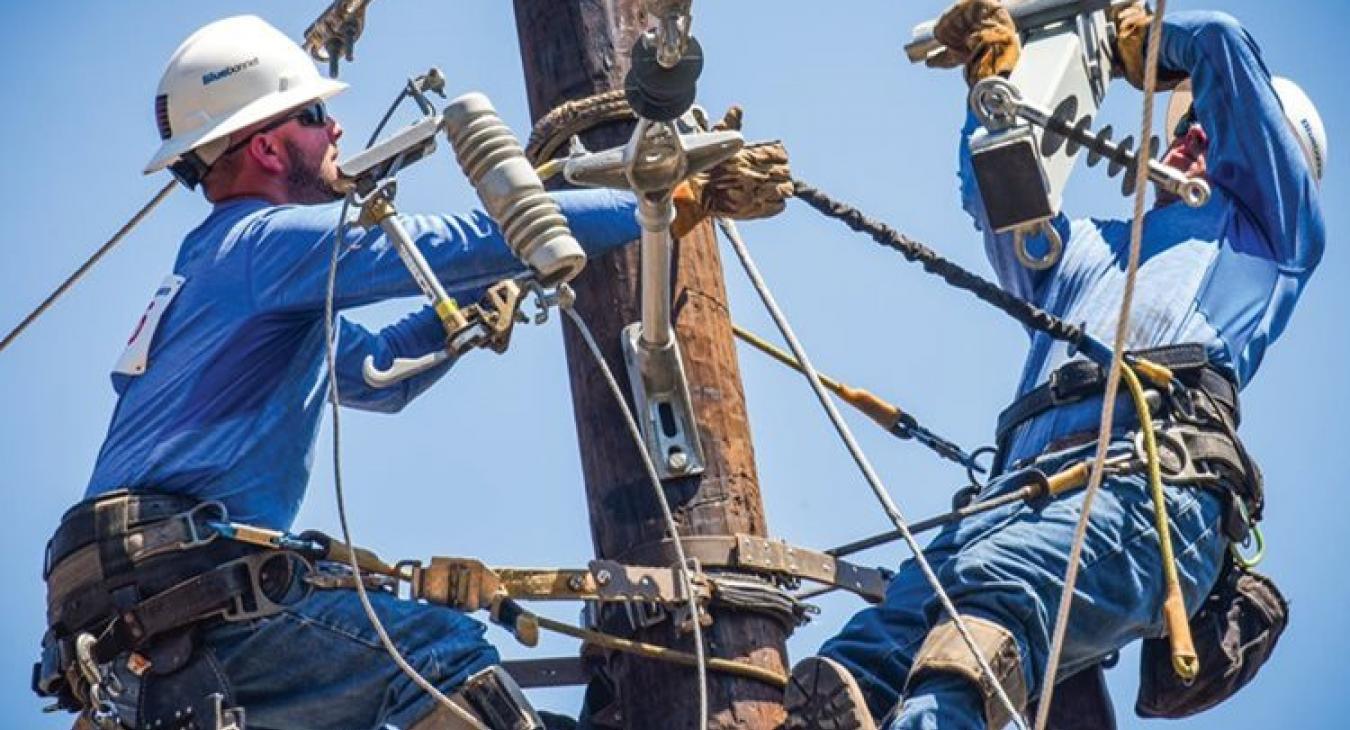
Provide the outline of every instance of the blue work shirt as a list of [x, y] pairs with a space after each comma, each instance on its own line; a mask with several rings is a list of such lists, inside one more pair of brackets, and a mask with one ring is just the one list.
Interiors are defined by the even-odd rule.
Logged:
[[[1164, 68], [1189, 74], [1193, 85], [1195, 113], [1209, 140], [1206, 158], [1212, 198], [1196, 210], [1177, 202], [1145, 214], [1141, 255], [1126, 345], [1131, 350], [1180, 343], [1204, 343], [1212, 361], [1244, 387], [1257, 371], [1265, 352], [1286, 327], [1295, 304], [1323, 253], [1325, 234], [1317, 184], [1284, 115], [1255, 40], [1229, 15], [1213, 12], [1177, 12], [1164, 21], [1160, 62]], [[1017, 263], [1010, 234], [991, 233], [970, 162], [969, 140], [977, 125], [972, 117], [963, 131], [960, 158], [963, 205], [985, 236], [986, 251], [1003, 288], [1070, 322], [1082, 324], [1091, 335], [1109, 344], [1114, 341], [1130, 246], [1130, 220], [1069, 219], [1060, 213], [1052, 222], [1066, 243], [1061, 261], [1047, 271], [1035, 272]], [[1047, 412], [1016, 429], [1009, 440], [1006, 464], [1037, 455], [1055, 438], [1097, 428], [1101, 397]], [[1065, 344], [1033, 330], [1018, 392], [1019, 396], [1045, 382], [1052, 371], [1071, 359]], [[1135, 425], [1133, 410], [1122, 400], [1115, 410], [1117, 429]], [[1043, 238], [1031, 237], [1029, 246], [1044, 245]]]
[[[178, 494], [223, 502], [233, 520], [276, 529], [289, 529], [301, 505], [312, 465], [313, 450], [328, 389], [324, 317], [327, 280], [341, 203], [309, 206], [273, 205], [261, 199], [238, 199], [221, 204], [182, 242], [171, 278], [158, 293], [134, 335], [113, 384], [119, 398], [85, 496], [122, 488]], [[368, 354], [383, 368], [396, 357], [417, 357], [444, 347], [445, 332], [429, 306], [376, 333], [338, 316], [337, 378], [343, 405], [365, 410], [396, 412], [446, 373], [447, 364], [386, 389], [371, 388], [363, 379], [360, 367]], [[484, 287], [524, 270], [487, 214], [476, 212], [465, 216], [403, 215], [399, 217], [450, 293], [475, 300]], [[421, 293], [381, 229], [349, 227], [337, 271], [335, 308], [343, 309]], [[573, 191], [554, 194], [576, 237], [590, 255], [598, 255], [639, 237], [633, 197], [608, 191]], [[138, 362], [132, 351], [139, 346], [144, 357]]]

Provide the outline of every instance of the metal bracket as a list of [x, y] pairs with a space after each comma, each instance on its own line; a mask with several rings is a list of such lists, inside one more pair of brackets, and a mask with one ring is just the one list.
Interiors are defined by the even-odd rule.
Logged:
[[701, 474], [706, 466], [678, 341], [672, 337], [664, 348], [645, 347], [642, 341], [643, 329], [638, 322], [625, 327], [622, 336], [622, 345], [637, 416], [648, 451], [662, 479]]
[[213, 704], [214, 714], [214, 730], [245, 730], [245, 710], [242, 706], [228, 708], [224, 707], [225, 696], [220, 693], [215, 693], [209, 696]]
[[708, 169], [737, 152], [745, 143], [738, 132], [715, 132], [680, 135], [673, 124], [641, 119], [627, 145], [592, 154], [577, 146], [563, 168], [566, 179], [574, 184], [632, 190], [639, 198], [638, 220], [641, 226], [641, 322], [627, 326], [620, 337], [639, 423], [648, 451], [662, 480], [702, 473], [705, 464], [686, 376], [671, 320], [671, 236], [668, 228], [674, 216], [671, 194], [678, 182], [691, 175]]

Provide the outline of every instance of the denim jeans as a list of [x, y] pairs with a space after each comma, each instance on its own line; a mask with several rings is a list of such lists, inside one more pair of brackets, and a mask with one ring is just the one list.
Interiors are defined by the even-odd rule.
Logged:
[[[203, 633], [201, 647], [212, 654], [232, 692], [235, 704], [245, 707], [248, 730], [374, 730], [389, 725], [405, 729], [431, 711], [434, 700], [398, 669], [383, 647], [353, 590], [315, 590], [308, 597], [267, 618], [218, 625]], [[392, 640], [409, 664], [445, 693], [453, 692], [470, 674], [500, 661], [496, 650], [483, 639], [484, 625], [457, 611], [399, 599], [385, 592], [371, 591], [370, 598]], [[123, 675], [124, 683], [136, 680]]]
[[[1030, 697], [1039, 694], [1074, 531], [1083, 503], [1083, 489], [1040, 504], [1014, 503], [945, 527], [924, 552], [959, 612], [991, 620], [1008, 629], [1016, 639]], [[1107, 477], [1092, 506], [1058, 677], [1067, 677], [1136, 639], [1162, 635], [1163, 570], [1146, 475], [1130, 474]], [[875, 717], [890, 714], [902, 697], [912, 662], [929, 629], [946, 618], [929, 585], [911, 559], [901, 566], [882, 603], [857, 613], [819, 652], [844, 664], [857, 677]], [[1222, 502], [1215, 494], [1195, 488], [1167, 485], [1165, 491], [1178, 572], [1187, 608], [1195, 610], [1217, 578], [1228, 543], [1221, 530]], [[972, 684], [950, 675], [931, 675], [910, 688], [888, 730], [984, 728], [983, 701]], [[1051, 474], [1076, 460], [1091, 457], [1094, 445], [1040, 457], [1037, 467]], [[984, 500], [1013, 488], [1011, 478], [994, 479], [979, 495]]]

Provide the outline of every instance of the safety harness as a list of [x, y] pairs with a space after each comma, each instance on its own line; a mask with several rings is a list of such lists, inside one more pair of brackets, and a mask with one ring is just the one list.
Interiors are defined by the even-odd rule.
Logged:
[[[223, 538], [213, 525], [229, 522], [224, 505], [171, 495], [139, 493], [120, 490], [83, 501], [67, 511], [47, 547], [44, 576], [48, 586], [48, 629], [43, 639], [41, 660], [34, 666], [33, 689], [38, 695], [55, 699], [57, 708], [73, 711], [87, 710], [97, 727], [119, 727], [119, 719], [131, 722], [133, 727], [175, 728], [216, 715], [216, 727], [227, 727], [222, 704], [230, 702], [229, 690], [201, 653], [194, 651], [198, 629], [212, 622], [248, 620], [272, 615], [299, 596], [291, 595], [298, 571], [309, 571], [309, 557], [288, 549], [269, 549]], [[127, 670], [153, 683], [153, 678], [174, 674], [180, 688], [184, 677], [193, 678], [194, 692], [155, 693], [148, 684], [140, 691], [134, 718], [119, 718], [108, 697], [116, 683], [109, 663], [125, 655]]]
[[[1225, 498], [1225, 534], [1235, 543], [1247, 543], [1254, 525], [1261, 517], [1264, 503], [1262, 475], [1235, 432], [1240, 420], [1238, 389], [1227, 374], [1210, 362], [1203, 344], [1182, 344], [1136, 351], [1131, 355], [1167, 367], [1174, 377], [1169, 391], [1145, 382], [1145, 390], [1153, 413], [1164, 480], [1169, 483], [1210, 489]], [[1045, 383], [1020, 397], [1000, 413], [997, 421], [995, 471], [1003, 471], [1012, 438], [1023, 425], [1052, 409], [1103, 396], [1107, 374], [1097, 363], [1075, 360], [1053, 371]], [[1096, 431], [1059, 437], [1049, 448], [1064, 448], [1096, 439]], [[1116, 472], [1143, 468], [1142, 457], [1112, 466]]]

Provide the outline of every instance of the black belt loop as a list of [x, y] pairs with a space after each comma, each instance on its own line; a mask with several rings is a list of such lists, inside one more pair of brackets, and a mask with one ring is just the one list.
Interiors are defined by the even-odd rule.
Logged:
[[133, 567], [124, 541], [129, 530], [127, 510], [129, 501], [126, 497], [95, 503], [94, 508], [94, 540], [97, 545], [101, 569], [105, 579], [128, 573]]

